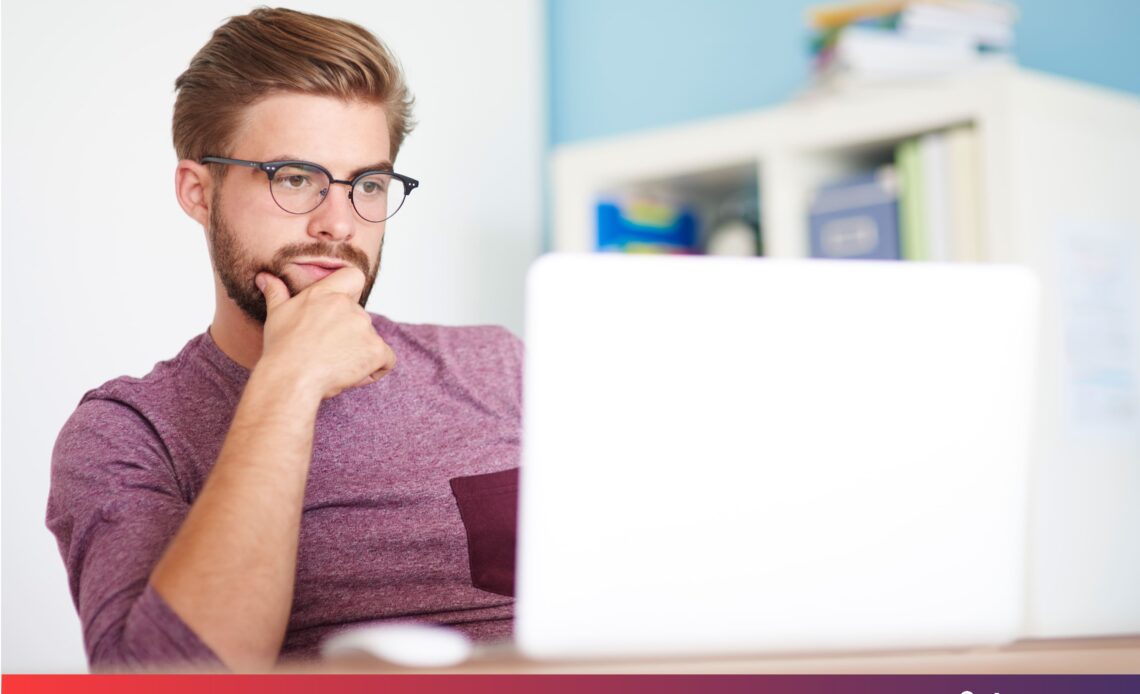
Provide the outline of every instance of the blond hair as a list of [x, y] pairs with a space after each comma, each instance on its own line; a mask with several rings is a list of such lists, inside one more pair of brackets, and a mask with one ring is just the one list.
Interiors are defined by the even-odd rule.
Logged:
[[413, 101], [398, 63], [382, 42], [358, 24], [285, 9], [261, 7], [245, 15], [230, 18], [195, 55], [186, 71], [177, 78], [172, 132], [177, 157], [198, 161], [205, 156], [231, 156], [234, 137], [246, 108], [274, 93], [301, 93], [380, 104], [387, 115], [392, 159], [414, 125], [410, 116]]

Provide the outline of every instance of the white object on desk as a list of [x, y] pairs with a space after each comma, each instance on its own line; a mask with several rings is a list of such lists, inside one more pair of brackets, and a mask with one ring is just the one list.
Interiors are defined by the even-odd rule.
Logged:
[[402, 623], [386, 624], [382, 623], [349, 629], [333, 636], [322, 644], [321, 651], [325, 659], [348, 657], [363, 654], [394, 664], [407, 667], [448, 667], [460, 664], [470, 658], [473, 648], [472, 643], [461, 631], [441, 626], [419, 623]]

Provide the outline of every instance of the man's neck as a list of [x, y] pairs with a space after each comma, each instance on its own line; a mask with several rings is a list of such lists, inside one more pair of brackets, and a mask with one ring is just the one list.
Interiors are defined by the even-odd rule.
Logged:
[[209, 329], [211, 337], [224, 354], [244, 368], [252, 370], [260, 358], [263, 345], [263, 326], [252, 320], [237, 308], [227, 297], [219, 299], [214, 318]]

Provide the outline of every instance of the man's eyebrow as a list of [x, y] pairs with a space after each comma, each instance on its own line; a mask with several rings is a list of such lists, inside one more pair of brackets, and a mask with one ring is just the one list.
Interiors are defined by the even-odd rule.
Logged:
[[[351, 180], [362, 173], [370, 171], [394, 171], [391, 161], [384, 160], [376, 163], [357, 168], [349, 174], [348, 179]], [[311, 162], [303, 157], [290, 155], [279, 155], [268, 161], [300, 161]]]
[[349, 178], [354, 178], [363, 173], [370, 171], [385, 171], [392, 172], [393, 168], [391, 163], [387, 161], [383, 161], [359, 168], [350, 173]]

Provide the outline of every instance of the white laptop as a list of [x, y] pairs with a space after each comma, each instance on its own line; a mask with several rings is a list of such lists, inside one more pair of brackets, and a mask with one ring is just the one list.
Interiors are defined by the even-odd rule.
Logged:
[[1027, 473], [1038, 289], [1029, 271], [1010, 267], [906, 263], [551, 254], [533, 265], [527, 287], [525, 403], [517, 569], [516, 642], [523, 653], [536, 659], [851, 651], [996, 645], [1018, 637], [1024, 611]]

